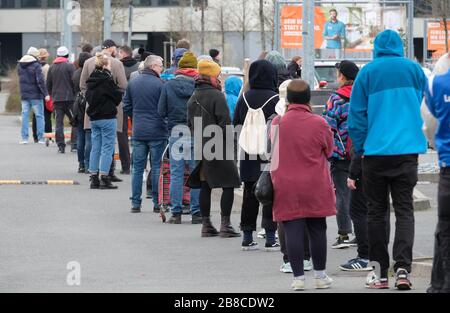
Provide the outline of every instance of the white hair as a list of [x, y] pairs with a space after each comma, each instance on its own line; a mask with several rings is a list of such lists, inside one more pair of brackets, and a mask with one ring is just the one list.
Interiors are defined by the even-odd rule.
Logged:
[[151, 55], [147, 57], [144, 62], [144, 68], [149, 68], [153, 65], [157, 64], [159, 61], [162, 62], [163, 62], [163, 58], [159, 56], [155, 55]]

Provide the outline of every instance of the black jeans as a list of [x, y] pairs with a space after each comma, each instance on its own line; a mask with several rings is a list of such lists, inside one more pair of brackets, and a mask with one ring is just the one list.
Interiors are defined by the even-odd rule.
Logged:
[[350, 216], [350, 190], [347, 186], [347, 179], [349, 176], [350, 161], [342, 160], [332, 159], [330, 168], [334, 185], [335, 186], [336, 200], [337, 215], [336, 216], [338, 228], [338, 235], [347, 235], [352, 233], [352, 222]]
[[[283, 260], [284, 264], [289, 262], [289, 258], [287, 250], [286, 242], [285, 237], [285, 231], [283, 225], [283, 223], [279, 223], [277, 224], [278, 228], [278, 234], [280, 245], [280, 249], [283, 256]], [[310, 251], [309, 241], [309, 237], [307, 232], [305, 229], [304, 238], [304, 260], [310, 260], [311, 256]]]
[[[254, 193], [254, 187], [257, 182], [245, 182], [241, 214], [241, 218], [240, 229], [243, 231], [256, 231], [257, 218], [260, 204], [256, 197]], [[276, 231], [277, 227], [277, 223], [273, 221], [272, 206], [263, 206], [262, 213], [262, 227], [267, 231]]]
[[[52, 112], [48, 111], [44, 106], [44, 111], [45, 127], [44, 132], [47, 133], [52, 133], [52, 123], [51, 118]], [[36, 120], [34, 113], [33, 112], [32, 123], [32, 127], [33, 137], [36, 142], [38, 139], [37, 137]]]
[[387, 278], [390, 260], [388, 250], [388, 244], [389, 240], [388, 235], [386, 217], [390, 209], [389, 204], [389, 190], [392, 197], [394, 210], [396, 215], [395, 236], [393, 248], [394, 269], [403, 268], [410, 272], [411, 270], [415, 225], [413, 203], [413, 191], [418, 179], [418, 155], [402, 155], [398, 156], [382, 156], [366, 157], [362, 160], [364, 183], [364, 188], [368, 202], [369, 260], [379, 262], [381, 269], [381, 278]]
[[117, 131], [117, 138], [120, 158], [122, 171], [129, 171], [130, 169], [130, 165], [131, 161], [129, 144], [128, 135], [128, 116], [125, 114], [123, 114], [123, 128], [121, 133]]
[[[54, 105], [55, 116], [56, 120], [55, 135], [55, 139], [58, 146], [64, 146], [65, 148], [64, 125], [64, 117], [67, 116], [72, 124], [73, 118], [72, 110], [73, 102], [55, 102]], [[77, 137], [72, 137], [73, 140]], [[72, 142], [72, 145], [74, 145], [74, 142]], [[73, 133], [72, 136], [74, 135]], [[76, 145], [76, 140], [75, 143]]]
[[[210, 217], [211, 205], [211, 194], [212, 190], [209, 186], [207, 182], [202, 182], [200, 194], [200, 208], [202, 217]], [[233, 204], [234, 200], [234, 188], [223, 188], [223, 192], [221, 198], [221, 216], [230, 216], [231, 214]]]
[[309, 236], [313, 266], [315, 271], [322, 271], [326, 269], [327, 249], [327, 243], [326, 228], [327, 230], [326, 218], [306, 218], [283, 222], [287, 249], [294, 277], [303, 276], [304, 272], [303, 262], [304, 258], [304, 235], [306, 231]]
[[431, 286], [428, 290], [428, 292], [437, 293], [450, 293], [450, 168], [442, 168], [441, 170], [438, 191], [438, 223], [436, 228], [435, 237], [434, 255], [431, 282]]

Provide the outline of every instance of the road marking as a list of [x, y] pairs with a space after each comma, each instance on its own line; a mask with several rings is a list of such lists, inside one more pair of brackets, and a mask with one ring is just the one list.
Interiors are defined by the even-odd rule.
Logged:
[[0, 185], [80, 185], [80, 183], [76, 181], [70, 180], [57, 180], [37, 181], [30, 181], [10, 180], [0, 180]]

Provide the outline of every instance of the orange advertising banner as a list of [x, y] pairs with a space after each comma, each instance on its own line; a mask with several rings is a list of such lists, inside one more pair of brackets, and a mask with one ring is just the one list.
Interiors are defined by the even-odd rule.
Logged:
[[[284, 6], [281, 11], [281, 48], [302, 48], [302, 6]], [[323, 28], [326, 22], [326, 18], [324, 13], [321, 7], [315, 7], [314, 34], [314, 45], [316, 49], [320, 49], [322, 45], [323, 41]]]
[[[427, 25], [428, 33], [427, 31], [428, 41], [428, 50], [444, 50], [446, 49], [445, 42], [445, 31], [444, 24], [445, 23], [436, 21], [437, 22], [428, 22]], [[447, 39], [450, 46], [450, 21], [448, 22], [447, 23], [447, 28], [449, 31], [448, 37]]]

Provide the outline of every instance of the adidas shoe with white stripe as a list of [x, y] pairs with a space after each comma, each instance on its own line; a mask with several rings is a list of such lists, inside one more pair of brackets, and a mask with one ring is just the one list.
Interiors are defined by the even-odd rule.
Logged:
[[368, 260], [365, 260], [361, 258], [356, 258], [350, 260], [346, 263], [340, 266], [339, 268], [344, 271], [357, 272], [368, 271], [372, 271], [373, 269], [369, 264]]

